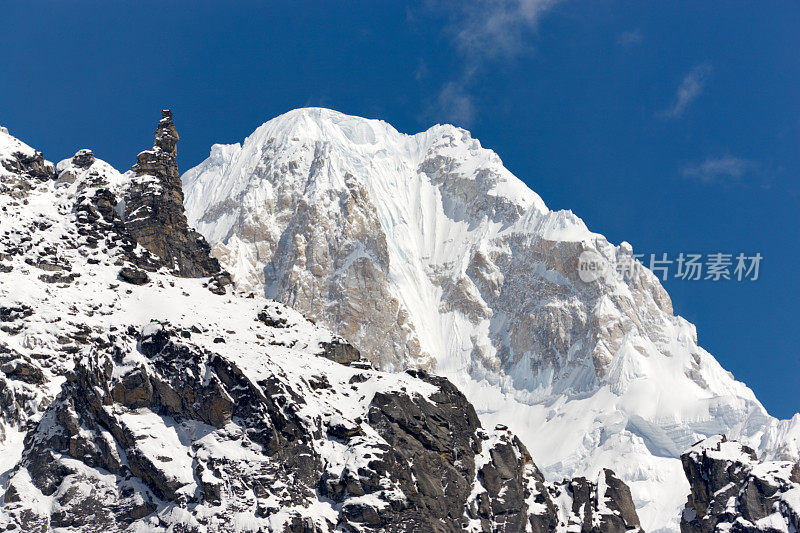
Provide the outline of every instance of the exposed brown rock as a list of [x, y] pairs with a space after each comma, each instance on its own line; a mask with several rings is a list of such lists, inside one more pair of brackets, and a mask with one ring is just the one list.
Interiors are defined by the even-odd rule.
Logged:
[[359, 350], [342, 339], [333, 339], [335, 340], [323, 344], [323, 356], [340, 364], [349, 365], [354, 362], [362, 360]]
[[176, 160], [178, 136], [170, 111], [164, 110], [155, 133], [154, 149], [141, 152], [133, 169], [136, 175], [127, 192], [125, 200], [125, 227], [140, 245], [159, 258], [162, 264], [180, 276], [191, 277], [205, 277], [221, 272], [217, 259], [210, 257], [210, 249], [204, 238], [188, 226], [183, 206], [183, 195], [180, 177]]
[[41, 368], [31, 362], [24, 359], [20, 359], [0, 365], [0, 369], [7, 377], [25, 382], [30, 384], [39, 385], [44, 383], [45, 377]]

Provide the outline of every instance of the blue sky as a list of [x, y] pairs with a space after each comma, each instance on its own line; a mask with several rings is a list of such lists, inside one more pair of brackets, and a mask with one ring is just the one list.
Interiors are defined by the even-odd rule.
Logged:
[[523, 0], [475, 3], [310, 2], [266, 4], [259, 2], [5, 2], [0, 68], [0, 123], [56, 161], [86, 146], [122, 170], [133, 165], [137, 152], [150, 146], [160, 108], [172, 108], [181, 137], [178, 160], [184, 170], [203, 160], [213, 142], [238, 142], [264, 121], [295, 107], [322, 106], [390, 122], [401, 131], [414, 133], [440, 121], [467, 127], [553, 208], [571, 209], [615, 244], [627, 239], [639, 253], [762, 253], [761, 277], [755, 282], [666, 281], [677, 312], [697, 325], [700, 342], [732, 373], [751, 387], [772, 414], [786, 418], [800, 409], [800, 329], [798, 325], [800, 238], [797, 221], [800, 191], [800, 4], [794, 1], [748, 2]]

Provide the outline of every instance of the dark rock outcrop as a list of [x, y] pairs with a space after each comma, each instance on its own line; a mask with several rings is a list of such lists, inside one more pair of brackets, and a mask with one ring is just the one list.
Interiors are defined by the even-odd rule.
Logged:
[[604, 482], [605, 488], [605, 494], [598, 497], [605, 498], [607, 508], [611, 510], [613, 514], [605, 516], [603, 519], [607, 525], [603, 531], [612, 531], [611, 525], [612, 521], [619, 531], [629, 530], [635, 527], [640, 527], [640, 524], [633, 501], [630, 489], [623, 481], [618, 478], [612, 470], [608, 469], [603, 469]]
[[[311, 402], [330, 394], [330, 384], [323, 375], [306, 388], [279, 375], [242, 369], [234, 360], [192, 343], [184, 332], [166, 323], [152, 322], [140, 332], [131, 329], [115, 334], [113, 346], [95, 347], [90, 356], [78, 360], [59, 397], [50, 405], [37, 429], [28, 435], [21, 464], [26, 476], [12, 476], [2, 510], [26, 532], [68, 527], [89, 531], [122, 531], [136, 523], [160, 530], [182, 516], [191, 516], [189, 531], [223, 531], [235, 515], [245, 509], [255, 509], [255, 518], [266, 520], [280, 512], [295, 513], [281, 531], [465, 531], [518, 531], [549, 532], [575, 526], [582, 532], [620, 532], [637, 529], [638, 523], [628, 489], [607, 470], [602, 484], [575, 479], [566, 485], [547, 484], [522, 443], [507, 430], [483, 431], [471, 404], [447, 379], [413, 371], [408, 386], [431, 391], [425, 394], [403, 390], [379, 390], [369, 405], [365, 419], [338, 416], [328, 419], [314, 414]], [[51, 514], [35, 514], [24, 505], [27, 482], [56, 503]], [[298, 513], [322, 502], [336, 510], [337, 519]], [[572, 498], [572, 507], [565, 510], [569, 525], [559, 518], [558, 503]], [[341, 450], [344, 463], [332, 464], [331, 449]], [[180, 438], [168, 447], [168, 434]], [[104, 472], [103, 476], [88, 475], [89, 470]]]
[[210, 248], [203, 237], [188, 226], [183, 206], [183, 195], [179, 171], [176, 161], [178, 136], [170, 111], [164, 110], [155, 133], [154, 149], [141, 152], [133, 169], [136, 176], [126, 192], [125, 203], [125, 227], [139, 244], [160, 259], [161, 264], [178, 274], [187, 277], [206, 277], [220, 272], [219, 262], [210, 255]]
[[41, 181], [47, 181], [55, 178], [55, 168], [52, 163], [45, 160], [41, 152], [36, 151], [32, 155], [21, 152], [15, 152], [11, 158], [3, 160], [0, 163], [5, 169], [23, 179], [31, 179]]
[[22, 381], [34, 385], [39, 385], [44, 384], [45, 378], [44, 374], [40, 367], [25, 358], [19, 358], [0, 365], [0, 369], [8, 378]]
[[358, 361], [366, 361], [361, 355], [358, 349], [348, 343], [344, 339], [336, 338], [329, 342], [323, 343], [323, 356], [336, 362], [341, 364], [348, 365]]
[[723, 531], [742, 533], [800, 531], [800, 464], [786, 461], [760, 462], [751, 448], [719, 435], [700, 441], [681, 457], [684, 471], [691, 486], [691, 491], [681, 517], [681, 533], [709, 533]]
[[123, 267], [119, 273], [119, 278], [123, 281], [136, 285], [143, 285], [149, 282], [149, 277], [146, 272], [138, 269], [127, 267]]
[[[593, 483], [582, 477], [569, 480], [556, 484], [556, 491], [553, 496], [560, 496], [560, 491], [565, 490], [571, 496], [572, 504], [571, 513], [577, 518], [581, 533], [622, 533], [640, 528], [640, 523], [633, 502], [630, 490], [610, 469], [604, 469], [597, 483]], [[597, 512], [602, 508], [606, 512]], [[542, 527], [541, 531], [547, 530]]]
[[95, 159], [94, 155], [92, 150], [86, 149], [81, 149], [74, 155], [72, 159], [72, 163], [76, 166], [84, 169], [90, 167], [94, 163]]
[[287, 317], [283, 316], [286, 312], [283, 306], [273, 303], [266, 306], [258, 313], [256, 320], [269, 327], [278, 328], [282, 328], [288, 326], [288, 321]]
[[218, 295], [222, 295], [226, 294], [226, 287], [233, 286], [233, 281], [231, 275], [225, 271], [220, 271], [212, 276], [207, 286], [210, 292]]
[[0, 194], [7, 194], [14, 198], [19, 199], [25, 198], [37, 183], [45, 182], [55, 178], [55, 168], [52, 163], [45, 160], [43, 154], [37, 151], [29, 152], [18, 151], [0, 158], [0, 166], [9, 173], [0, 178]]

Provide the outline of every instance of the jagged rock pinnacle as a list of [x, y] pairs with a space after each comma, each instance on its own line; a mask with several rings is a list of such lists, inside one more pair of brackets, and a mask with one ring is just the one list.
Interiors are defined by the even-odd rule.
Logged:
[[169, 110], [162, 110], [162, 118], [159, 123], [155, 133], [155, 138], [154, 149], [163, 151], [174, 157], [177, 155], [177, 144], [179, 136], [172, 120], [172, 112]]
[[188, 226], [184, 212], [182, 187], [176, 158], [179, 136], [173, 123], [171, 110], [163, 110], [155, 135], [154, 149], [140, 152], [133, 168], [136, 178], [127, 192], [125, 204], [126, 208], [126, 228], [144, 248], [159, 257], [162, 263], [182, 276], [195, 277], [211, 276], [220, 272], [218, 262], [209, 256], [210, 250], [204, 239]]

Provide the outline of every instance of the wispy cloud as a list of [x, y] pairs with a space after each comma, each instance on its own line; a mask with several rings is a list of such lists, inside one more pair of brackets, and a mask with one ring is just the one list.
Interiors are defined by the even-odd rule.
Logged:
[[428, 5], [434, 9], [445, 9], [449, 11], [450, 22], [444, 30], [452, 45], [461, 58], [460, 71], [451, 76], [443, 85], [429, 107], [431, 116], [437, 120], [446, 120], [468, 128], [478, 116], [471, 90], [491, 64], [514, 59], [533, 50], [532, 41], [542, 16], [554, 6], [565, 0], [487, 0], [479, 2], [465, 2], [452, 5], [433, 0]]
[[673, 103], [666, 109], [657, 114], [663, 118], [671, 119], [681, 117], [689, 106], [701, 95], [705, 88], [708, 78], [711, 74], [712, 68], [709, 63], [701, 63], [693, 68], [683, 79], [677, 90]]
[[627, 48], [633, 46], [642, 42], [644, 37], [639, 29], [634, 29], [632, 30], [626, 31], [620, 34], [617, 39], [617, 43], [621, 46]]
[[468, 128], [472, 125], [475, 117], [475, 107], [471, 95], [467, 92], [463, 86], [455, 82], [449, 82], [442, 88], [437, 97], [435, 107], [434, 114], [446, 121], [462, 127]]
[[749, 160], [729, 155], [718, 157], [709, 157], [702, 161], [689, 164], [683, 167], [682, 172], [684, 177], [698, 180], [707, 183], [719, 183], [728, 184], [739, 183], [749, 173], [755, 170], [755, 164]]
[[480, 61], [487, 58], [512, 57], [530, 48], [526, 38], [536, 30], [541, 16], [551, 8], [564, 0], [488, 0], [481, 2], [464, 2], [450, 29], [458, 48], [473, 61]]

